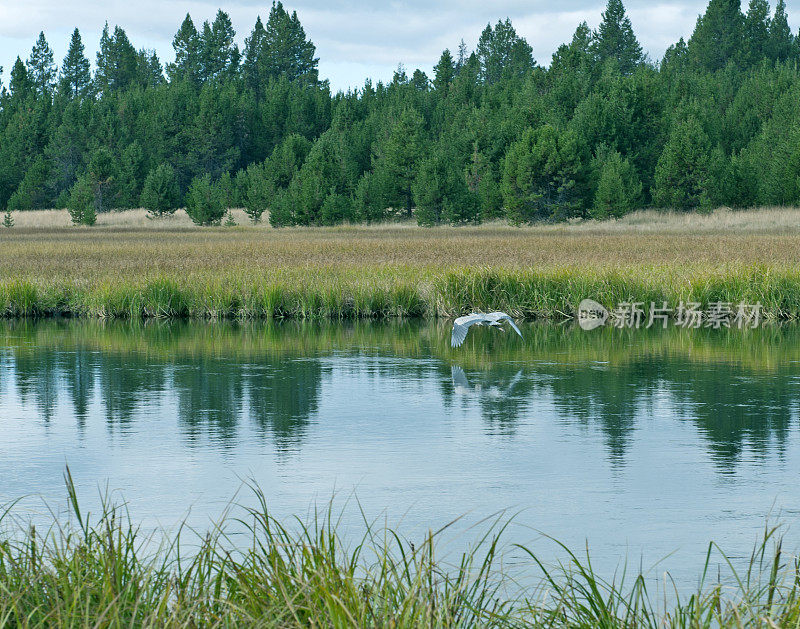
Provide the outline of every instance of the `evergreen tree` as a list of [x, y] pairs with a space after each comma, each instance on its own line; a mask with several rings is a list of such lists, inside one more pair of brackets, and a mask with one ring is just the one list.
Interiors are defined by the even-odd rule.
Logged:
[[136, 70], [135, 83], [144, 88], [152, 87], [156, 87], [164, 81], [162, 66], [155, 51], [142, 49], [136, 53]]
[[620, 72], [624, 75], [632, 73], [644, 60], [642, 49], [634, 33], [630, 20], [625, 11], [622, 0], [609, 0], [605, 10], [602, 14], [602, 20], [595, 34], [592, 49], [598, 61], [602, 63], [610, 59], [616, 62]]
[[216, 78], [230, 73], [235, 59], [238, 67], [238, 51], [234, 43], [235, 33], [229, 15], [219, 9], [212, 25], [205, 21], [203, 28], [203, 33], [200, 40], [201, 77], [205, 80]]
[[72, 34], [68, 52], [62, 64], [59, 83], [59, 92], [72, 98], [84, 98], [90, 93], [91, 85], [90, 64], [84, 53], [84, 47], [79, 31], [76, 27]]
[[410, 82], [413, 87], [418, 91], [423, 92], [427, 92], [430, 87], [430, 81], [425, 73], [421, 69], [416, 69], [413, 74]]
[[175, 62], [167, 65], [167, 73], [171, 81], [188, 81], [195, 85], [199, 84], [201, 75], [201, 42], [200, 37], [188, 12], [174, 38], [172, 44], [176, 57]]
[[91, 226], [95, 224], [97, 217], [95, 209], [96, 199], [95, 192], [95, 186], [91, 180], [90, 176], [87, 174], [78, 179], [71, 190], [69, 199], [67, 205], [68, 212], [74, 225], [80, 225]]
[[245, 85], [260, 97], [261, 95], [263, 86], [266, 80], [266, 69], [263, 64], [266, 44], [266, 31], [259, 15], [249, 37], [245, 39], [244, 58], [242, 69]]
[[55, 84], [56, 68], [53, 58], [53, 53], [46, 40], [43, 32], [40, 32], [39, 36], [32, 49], [30, 57], [27, 64], [30, 79], [37, 95], [42, 96], [51, 94]]
[[255, 164], [250, 166], [247, 171], [247, 189], [244, 194], [244, 209], [254, 224], [259, 222], [264, 212], [269, 210], [278, 192], [288, 187], [293, 178], [298, 172], [311, 148], [311, 143], [298, 134], [291, 134], [284, 140], [262, 164]]
[[405, 67], [402, 63], [399, 63], [396, 69], [393, 74], [391, 85], [394, 86], [407, 86], [410, 82]]
[[120, 152], [115, 160], [113, 170], [115, 177], [113, 184], [113, 198], [109, 199], [108, 206], [120, 209], [130, 209], [138, 206], [140, 198], [142, 187], [146, 174], [143, 150], [138, 141], [134, 140]]
[[491, 25], [486, 26], [480, 37], [476, 51], [478, 60], [480, 64], [480, 77], [485, 84], [490, 85], [498, 82], [505, 78], [523, 77], [533, 69], [534, 63], [531, 46], [522, 38], [518, 36], [510, 21], [506, 19], [497, 23], [493, 29]]
[[589, 212], [590, 217], [597, 219], [603, 219], [611, 217], [620, 217], [636, 208], [640, 202], [642, 190], [642, 185], [632, 165], [616, 151], [602, 147], [593, 161], [592, 165], [596, 182], [593, 204]]
[[361, 221], [368, 223], [384, 220], [388, 215], [390, 203], [387, 194], [389, 187], [386, 182], [388, 175], [386, 170], [377, 169], [365, 172], [358, 182], [354, 195], [354, 215]]
[[219, 86], [208, 83], [203, 86], [199, 96], [199, 109], [191, 124], [186, 125], [184, 132], [187, 145], [185, 149], [187, 170], [192, 177], [207, 173], [215, 180], [220, 178], [224, 173], [232, 171], [239, 160], [241, 153], [237, 140], [239, 134], [240, 104], [237, 86], [229, 83]]
[[85, 164], [89, 134], [88, 129], [92, 105], [91, 99], [79, 100], [75, 99], [68, 102], [62, 111], [61, 122], [52, 134], [44, 152], [49, 166], [49, 173], [46, 184], [49, 201], [59, 207], [65, 207], [68, 191], [72, 187]]
[[234, 182], [230, 172], [224, 172], [216, 183], [216, 187], [219, 189], [222, 199], [225, 208], [229, 209], [233, 207], [235, 198]]
[[0, 108], [0, 123], [3, 127], [0, 133], [0, 208], [4, 208], [10, 197], [17, 188], [33, 162], [41, 153], [46, 135], [48, 115], [51, 109], [49, 100], [33, 101], [33, 90], [24, 64], [18, 59], [11, 71], [11, 94], [2, 94], [2, 108]]
[[26, 67], [19, 57], [17, 57], [10, 74], [10, 80], [9, 87], [12, 100], [17, 103], [24, 101], [30, 94], [34, 93], [34, 89], [31, 76]]
[[682, 36], [677, 43], [667, 48], [661, 63], [661, 70], [664, 75], [673, 75], [684, 72], [690, 60], [689, 56], [688, 47]]
[[499, 183], [490, 159], [478, 150], [478, 141], [473, 144], [473, 153], [465, 168], [465, 178], [468, 189], [478, 200], [481, 220], [487, 220], [502, 218], [502, 207], [503, 201]]
[[113, 36], [109, 36], [109, 30], [107, 22], [101, 35], [100, 48], [97, 54], [95, 81], [97, 91], [102, 94], [108, 94], [128, 87], [135, 83], [139, 74], [137, 52], [129, 40], [124, 30], [118, 26], [115, 27]]
[[785, 0], [778, 0], [774, 15], [769, 24], [768, 40], [766, 50], [767, 55], [771, 60], [782, 62], [794, 57], [798, 57], [795, 45], [795, 39], [791, 32], [787, 19]]
[[411, 215], [413, 200], [412, 186], [424, 151], [423, 140], [424, 122], [419, 112], [411, 108], [406, 108], [399, 116], [381, 150], [381, 155], [376, 168], [384, 172], [384, 196], [392, 208], [404, 210], [407, 215]]
[[465, 42], [462, 38], [459, 43], [458, 49], [458, 53], [456, 61], [455, 68], [457, 73], [465, 66], [470, 56], [470, 53]]
[[479, 196], [468, 188], [458, 156], [451, 154], [452, 150], [440, 142], [429, 157], [422, 162], [413, 186], [417, 221], [420, 225], [428, 226], [444, 222], [452, 224], [461, 224], [478, 222], [480, 218]]
[[741, 56], [742, 46], [743, 16], [741, 12], [740, 0], [710, 0], [704, 15], [698, 17], [695, 29], [688, 43], [688, 52], [693, 63], [698, 67], [711, 72], [722, 69], [731, 60], [735, 61]]
[[148, 210], [151, 217], [159, 217], [174, 214], [180, 203], [180, 198], [176, 175], [174, 169], [168, 164], [162, 163], [150, 171], [144, 183], [140, 200], [141, 206]]
[[507, 19], [485, 29], [474, 54], [462, 42], [455, 56], [444, 50], [430, 80], [421, 70], [407, 72], [401, 65], [389, 84], [365, 82], [363, 89], [332, 95], [318, 76], [315, 50], [296, 17], [276, 1], [265, 24], [257, 20], [240, 56], [229, 17], [222, 11], [198, 33], [188, 14], [174, 39], [176, 60], [166, 68], [170, 81], [165, 83], [159, 58], [151, 51], [136, 51], [121, 28], [104, 29], [93, 82], [78, 29], [74, 30], [53, 97], [54, 65], [47, 41], [41, 34], [27, 63], [16, 59], [6, 88], [0, 87], [0, 208], [64, 207], [97, 212], [146, 203], [158, 212], [173, 209], [177, 201], [161, 204], [164, 197], [182, 198], [192, 182], [208, 176], [224, 207], [244, 206], [254, 221], [268, 211], [273, 224], [330, 224], [352, 220], [375, 221], [415, 210], [419, 223], [460, 223], [506, 216], [514, 222], [588, 215], [609, 216], [650, 202], [682, 208], [800, 203], [800, 41], [790, 32], [784, 0], [779, 0], [771, 20], [766, 0], [751, 0], [744, 16], [736, 0], [711, 0], [687, 45], [682, 39], [669, 48], [658, 68], [646, 63], [620, 0], [609, 0], [596, 33], [581, 23], [569, 43], [558, 48], [548, 69], [535, 66], [530, 48]]
[[326, 196], [320, 209], [320, 224], [325, 225], [335, 225], [345, 223], [353, 220], [353, 200], [344, 194], [333, 192]]
[[447, 95], [447, 91], [455, 76], [456, 70], [452, 56], [449, 50], [445, 49], [440, 57], [439, 61], [434, 68], [434, 75], [433, 86], [437, 93], [443, 97]]
[[94, 201], [92, 206], [95, 213], [107, 212], [112, 209], [115, 199], [115, 186], [118, 178], [117, 165], [113, 155], [107, 148], [101, 147], [92, 153], [86, 173], [84, 177], [91, 187]]
[[225, 214], [225, 207], [221, 189], [212, 182], [210, 175], [207, 174], [201, 177], [196, 177], [191, 184], [186, 199], [186, 211], [194, 223], [201, 226], [219, 225]]
[[2, 225], [5, 228], [11, 229], [14, 225], [14, 220], [11, 213], [11, 210], [7, 210], [4, 214]]
[[274, 197], [270, 209], [269, 222], [272, 227], [282, 227], [296, 224], [294, 216], [294, 207], [293, 203], [296, 192], [297, 185], [294, 178], [289, 188], [279, 190]]
[[20, 184], [8, 201], [8, 208], [15, 211], [38, 209], [44, 209], [48, 204], [45, 186], [48, 175], [48, 165], [43, 156], [38, 156], [28, 168]]
[[560, 132], [550, 125], [545, 125], [539, 128], [529, 128], [516, 143], [511, 146], [505, 159], [502, 183], [502, 193], [509, 221], [516, 224], [545, 220], [561, 219], [581, 214], [582, 208], [581, 180], [583, 176], [583, 166], [577, 138], [572, 131]]
[[263, 166], [259, 165], [248, 168], [248, 187], [245, 202], [245, 212], [254, 224], [258, 223], [263, 215], [269, 208], [277, 192], [274, 179], [270, 175]]
[[[322, 224], [331, 224], [337, 214], [332, 211], [340, 212], [344, 205], [343, 199], [335, 199], [328, 202], [328, 215], [323, 215], [322, 210], [329, 195], [339, 195], [344, 198], [349, 198], [349, 184], [344, 161], [343, 138], [337, 129], [329, 129], [314, 143], [306, 159], [286, 190], [286, 195], [282, 195], [284, 200], [291, 202], [291, 224], [305, 225]], [[349, 218], [352, 212], [349, 207], [346, 216], [338, 216], [337, 223]]]
[[758, 135], [742, 150], [738, 160], [738, 172], [748, 188], [757, 191], [756, 198], [751, 202], [762, 205], [795, 205], [800, 203], [800, 124], [800, 85], [795, 85], [793, 89], [786, 90], [777, 98], [772, 115], [763, 125]]
[[670, 135], [656, 168], [655, 179], [654, 202], [661, 207], [686, 210], [698, 208], [709, 203], [707, 186], [708, 182], [709, 156], [710, 150], [708, 137], [695, 117], [690, 116], [686, 119], [679, 121], [673, 125]]
[[734, 170], [735, 166], [732, 160], [728, 157], [723, 149], [718, 145], [713, 148], [709, 154], [706, 180], [704, 194], [700, 208], [704, 212], [723, 205], [738, 206], [739, 200], [736, 195], [740, 193], [740, 183], [737, 179], [739, 174]]
[[562, 44], [554, 53], [548, 74], [548, 78], [551, 86], [549, 99], [554, 110], [560, 113], [562, 119], [567, 120], [571, 117], [575, 109], [590, 90], [594, 81], [594, 69], [593, 34], [586, 22], [582, 22], [577, 28], [569, 44]]
[[283, 7], [282, 2], [273, 3], [266, 26], [258, 62], [262, 68], [261, 75], [268, 80], [274, 78], [285, 77], [290, 81], [296, 81], [308, 85], [316, 85], [318, 81], [318, 58], [313, 57], [316, 49], [312, 42], [308, 39], [296, 13], [289, 14]]
[[755, 66], [767, 55], [769, 47], [769, 32], [771, 24], [769, 3], [765, 0], [750, 0], [747, 12], [744, 18], [744, 28], [743, 32], [745, 43], [744, 59]]

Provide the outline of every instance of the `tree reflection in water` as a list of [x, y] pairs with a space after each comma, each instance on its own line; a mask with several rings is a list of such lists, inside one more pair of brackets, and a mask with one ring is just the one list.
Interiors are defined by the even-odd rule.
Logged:
[[[191, 445], [203, 436], [231, 448], [236, 445], [241, 424], [247, 422], [279, 451], [299, 450], [317, 420], [323, 388], [337, 373], [340, 380], [364, 378], [387, 381], [434, 382], [444, 409], [475, 408], [491, 432], [513, 439], [519, 420], [548, 402], [559, 418], [602, 431], [609, 459], [616, 465], [623, 465], [635, 430], [668, 401], [674, 420], [693, 423], [707, 444], [707, 451], [722, 473], [732, 471], [745, 448], [761, 457], [774, 445], [779, 452], [800, 412], [800, 332], [793, 327], [748, 331], [638, 331], [600, 330], [589, 332], [562, 326], [525, 326], [525, 342], [487, 335], [478, 329], [459, 350], [449, 348], [446, 323], [236, 324], [206, 323], [117, 323], [44, 321], [0, 323], [0, 402], [14, 391], [25, 408], [30, 407], [37, 420], [48, 426], [60, 401], [68, 400], [79, 430], [92, 420], [93, 399], [98, 398], [109, 431], [123, 436], [140, 408], [174, 397], [179, 429]], [[371, 403], [403, 405], [402, 398], [388, 397]]]

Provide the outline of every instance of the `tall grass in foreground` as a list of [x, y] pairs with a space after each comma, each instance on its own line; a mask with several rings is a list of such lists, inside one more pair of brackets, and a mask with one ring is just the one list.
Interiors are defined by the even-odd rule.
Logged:
[[[533, 626], [556, 627], [786, 627], [800, 624], [800, 573], [796, 559], [787, 560], [773, 530], [766, 530], [743, 574], [730, 566], [730, 586], [722, 586], [708, 570], [717, 547], [710, 545], [698, 591], [687, 598], [673, 595], [674, 604], [662, 604], [649, 592], [642, 574], [629, 581], [605, 582], [594, 571], [590, 561], [566, 550], [569, 561], [556, 570], [549, 569], [529, 550], [519, 546], [501, 547], [502, 524], [490, 528], [478, 544], [451, 563], [436, 558], [441, 531], [429, 534], [417, 545], [404, 539], [398, 532], [366, 523], [363, 539], [350, 545], [340, 538], [330, 510], [306, 524], [283, 525], [270, 516], [265, 495], [254, 487], [258, 505], [233, 522], [247, 531], [243, 537], [231, 535], [225, 520], [203, 535], [184, 529], [165, 537], [154, 551], [156, 538], [143, 535], [123, 508], [104, 500], [102, 513], [94, 519], [82, 511], [68, 468], [65, 475], [74, 525], [54, 525], [45, 532], [10, 522], [12, 507], [0, 513], [0, 626], [39, 627], [203, 626], [328, 627], [516, 627]], [[527, 558], [528, 565], [516, 568], [544, 573], [543, 583], [529, 588], [514, 580], [503, 558], [510, 550]]]

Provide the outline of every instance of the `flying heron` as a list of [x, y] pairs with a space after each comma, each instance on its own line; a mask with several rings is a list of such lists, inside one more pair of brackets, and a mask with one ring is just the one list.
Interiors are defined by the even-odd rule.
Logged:
[[510, 325], [518, 335], [522, 338], [522, 334], [509, 315], [500, 311], [488, 313], [473, 313], [455, 319], [452, 331], [451, 342], [451, 347], [458, 347], [462, 345], [467, 335], [469, 328], [473, 325], [488, 326], [497, 328], [503, 331], [502, 324], [504, 321], [508, 321]]

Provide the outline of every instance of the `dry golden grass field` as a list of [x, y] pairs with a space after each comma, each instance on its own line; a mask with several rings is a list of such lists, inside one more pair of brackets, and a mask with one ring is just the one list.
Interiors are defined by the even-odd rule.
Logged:
[[97, 227], [71, 228], [65, 211], [15, 213], [15, 227], [0, 230], [0, 277], [51, 280], [58, 278], [84, 279], [158, 273], [202, 275], [241, 270], [268, 274], [279, 269], [333, 267], [351, 270], [391, 266], [443, 269], [486, 267], [506, 269], [547, 269], [583, 267], [606, 270], [647, 266], [708, 270], [750, 265], [794, 267], [800, 262], [800, 209], [767, 209], [737, 212], [721, 209], [710, 215], [638, 212], [622, 220], [514, 228], [501, 224], [466, 227], [420, 228], [412, 224], [387, 224], [376, 226], [272, 229], [266, 224], [250, 226], [242, 212], [234, 212], [239, 227], [198, 228], [181, 212], [167, 219], [151, 220], [140, 210], [100, 215]]

